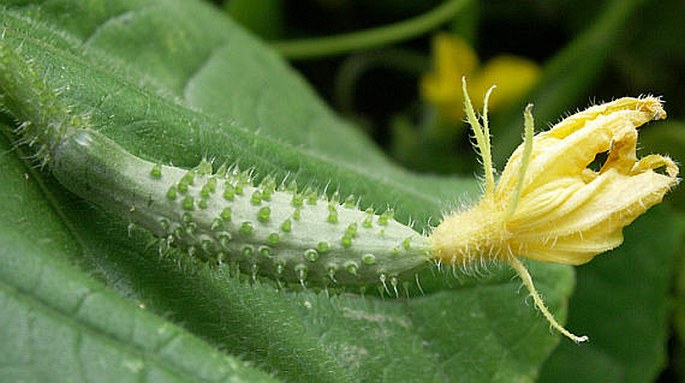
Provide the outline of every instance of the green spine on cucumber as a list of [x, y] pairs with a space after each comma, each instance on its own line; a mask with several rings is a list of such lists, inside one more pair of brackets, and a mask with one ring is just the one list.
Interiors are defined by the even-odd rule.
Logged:
[[0, 43], [0, 83], [3, 106], [21, 122], [19, 133], [23, 142], [38, 145], [37, 156], [63, 185], [74, 193], [147, 229], [160, 238], [160, 247], [175, 246], [204, 259], [237, 265], [242, 272], [268, 276], [280, 281], [288, 281], [310, 286], [383, 284], [396, 289], [398, 281], [412, 277], [431, 260], [427, 239], [410, 228], [395, 221], [390, 210], [378, 216], [372, 210], [360, 211], [349, 198], [345, 203], [320, 197], [313, 192], [299, 193], [294, 185], [284, 188], [277, 186], [274, 180], [267, 178], [258, 186], [254, 186], [248, 174], [224, 167], [213, 173], [211, 164], [204, 162], [194, 169], [188, 170], [152, 163], [136, 157], [108, 138], [88, 127], [88, 118], [73, 117], [67, 108], [17, 53]]

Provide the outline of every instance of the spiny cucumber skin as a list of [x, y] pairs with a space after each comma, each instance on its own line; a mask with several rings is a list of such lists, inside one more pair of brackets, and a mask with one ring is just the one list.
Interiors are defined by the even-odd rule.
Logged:
[[430, 261], [427, 239], [410, 228], [394, 221], [389, 214], [377, 215], [316, 197], [275, 188], [274, 182], [264, 182], [256, 188], [244, 173], [229, 171], [225, 174], [212, 174], [208, 163], [190, 171], [168, 166], [162, 166], [137, 158], [100, 133], [85, 129], [75, 129], [54, 148], [52, 172], [61, 183], [76, 194], [128, 219], [132, 222], [146, 228], [159, 237], [162, 246], [173, 245], [201, 258], [237, 265], [243, 272], [268, 276], [280, 281], [292, 282], [308, 286], [356, 286], [381, 283], [396, 286], [398, 281], [411, 278]]
[[[239, 174], [213, 175], [203, 166], [189, 173], [195, 174], [193, 182], [180, 187], [189, 171], [172, 167], [156, 165], [133, 156], [108, 138], [90, 129], [87, 116], [76, 115], [37, 74], [29, 63], [0, 39], [0, 103], [20, 122], [19, 141], [35, 148], [35, 158], [44, 166], [48, 166], [63, 185], [75, 193], [151, 231], [160, 238], [164, 246], [175, 245], [197, 256], [237, 265], [243, 272], [266, 275], [282, 281], [290, 281], [313, 286], [374, 284], [378, 282], [395, 285], [398, 280], [411, 278], [430, 261], [427, 239], [384, 215], [378, 216], [316, 198], [306, 198], [317, 204], [311, 205], [291, 192], [271, 190], [272, 186], [253, 187], [247, 179]], [[235, 190], [239, 183], [243, 193], [234, 190], [233, 201], [224, 197], [227, 181]], [[216, 180], [216, 189], [209, 194], [202, 190], [210, 180]], [[266, 192], [271, 197], [252, 202], [255, 192]], [[176, 198], [169, 198], [169, 189], [176, 190]], [[226, 215], [226, 207], [231, 210], [230, 219]]]

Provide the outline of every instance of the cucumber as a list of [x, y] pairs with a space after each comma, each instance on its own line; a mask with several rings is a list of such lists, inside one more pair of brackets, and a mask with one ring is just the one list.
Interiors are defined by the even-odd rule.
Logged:
[[221, 166], [215, 172], [209, 162], [203, 162], [194, 169], [185, 169], [149, 162], [133, 155], [104, 135], [92, 129], [88, 117], [74, 114], [15, 51], [0, 43], [2, 104], [19, 122], [19, 142], [35, 147], [36, 159], [42, 166], [46, 166], [64, 187], [81, 197], [149, 231], [159, 239], [160, 252], [171, 246], [207, 261], [222, 265], [232, 265], [242, 272], [255, 276], [260, 275], [301, 286], [361, 286], [380, 283], [386, 290], [397, 289], [399, 281], [412, 278], [432, 260], [427, 237], [394, 220], [392, 210], [376, 215], [372, 209], [361, 211], [352, 196], [342, 202], [319, 195], [313, 191], [299, 191], [296, 185], [279, 185], [269, 176], [256, 186], [249, 174], [234, 167]]

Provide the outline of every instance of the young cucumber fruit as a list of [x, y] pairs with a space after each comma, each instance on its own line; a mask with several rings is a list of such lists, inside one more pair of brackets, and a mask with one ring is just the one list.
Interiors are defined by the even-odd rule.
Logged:
[[223, 167], [213, 173], [211, 164], [204, 162], [194, 169], [188, 170], [151, 163], [134, 156], [102, 134], [85, 128], [70, 130], [52, 150], [50, 167], [55, 177], [72, 192], [149, 230], [160, 238], [161, 250], [170, 245], [207, 260], [235, 265], [243, 272], [268, 276], [280, 281], [299, 283], [304, 286], [335, 286], [382, 284], [396, 288], [398, 281], [412, 277], [431, 260], [427, 238], [393, 219], [391, 211], [376, 216], [372, 210], [361, 211], [348, 201], [342, 205], [310, 193], [297, 193], [296, 187], [278, 188], [273, 180], [267, 178], [258, 186], [253, 186], [248, 174]]
[[236, 266], [240, 271], [254, 275], [265, 275], [281, 281], [310, 286], [382, 284], [396, 288], [399, 280], [410, 278], [431, 262], [427, 238], [393, 220], [390, 211], [377, 216], [371, 211], [361, 211], [348, 202], [342, 205], [310, 193], [298, 193], [296, 187], [278, 188], [271, 178], [254, 187], [248, 174], [222, 168], [213, 174], [210, 163], [203, 163], [191, 171], [152, 163], [136, 157], [105, 136], [91, 129], [89, 119], [72, 111], [15, 50], [2, 42], [0, 46], [0, 104], [18, 120], [18, 143], [33, 147], [37, 161], [48, 168], [67, 189], [149, 230], [160, 238], [160, 250], [172, 246], [204, 259]]

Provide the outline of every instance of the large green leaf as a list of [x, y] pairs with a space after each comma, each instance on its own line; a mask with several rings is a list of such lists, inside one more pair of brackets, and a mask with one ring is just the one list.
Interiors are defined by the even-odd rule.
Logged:
[[623, 247], [601, 256], [578, 273], [577, 288], [570, 305], [571, 312], [569, 323], [572, 328], [579, 328], [592, 334], [591, 342], [581, 351], [578, 347], [566, 344], [560, 345], [546, 364], [541, 377], [544, 382], [653, 382], [666, 364], [669, 321], [671, 309], [671, 286], [685, 223], [682, 216], [668, 209], [660, 207], [642, 217], [626, 230], [626, 240]]
[[[29, 289], [39, 270], [65, 280], [76, 279], [100, 286], [103, 303], [93, 307], [102, 332], [113, 331], [131, 321], [138, 305], [157, 315], [148, 321], [178, 325], [212, 345], [213, 349], [189, 335], [191, 345], [163, 352], [188, 363], [187, 371], [213, 372], [217, 364], [207, 367], [186, 355], [238, 355], [286, 381], [531, 381], [558, 340], [517, 290], [520, 285], [508, 270], [496, 268], [484, 279], [460, 276], [461, 280], [430, 271], [420, 276], [426, 294], [415, 292], [407, 299], [308, 291], [302, 292], [279, 291], [272, 282], [239, 277], [222, 268], [211, 268], [185, 256], [160, 258], [147, 233], [135, 229], [129, 234], [127, 225], [68, 193], [46, 174], [24, 167], [21, 152], [6, 149], [7, 178], [0, 199], [6, 233], [2, 236], [3, 261], [34, 255], [47, 265], [24, 275], [3, 266], [2, 285], [6, 296], [21, 290], [23, 302], [51, 301], [51, 311], [33, 311], [35, 316], [60, 314], [74, 332], [92, 334], [95, 330], [70, 307], [70, 285], [58, 284], [50, 291], [56, 298], [44, 298], [38, 289]], [[19, 50], [75, 113], [89, 112], [93, 126], [139, 156], [182, 166], [195, 166], [203, 156], [256, 169], [256, 174], [295, 177], [301, 184], [361, 196], [361, 206], [394, 206], [401, 221], [415, 220], [420, 231], [467, 192], [477, 193], [475, 181], [412, 175], [389, 162], [356, 128], [335, 116], [297, 75], [275, 55], [217, 11], [201, 2], [164, 0], [150, 1], [83, 1], [7, 1], [2, 13], [4, 44]], [[550, 307], [560, 316], [573, 284], [572, 270], [563, 266], [531, 264], [531, 270]], [[79, 368], [99, 368], [106, 377], [108, 365], [95, 360], [63, 359], [63, 350], [75, 350], [79, 346], [54, 335], [39, 356], [51, 366], [63, 365], [63, 380], [87, 380]], [[49, 334], [60, 324], [41, 320], [26, 322], [26, 304], [3, 304], [1, 318]], [[92, 353], [110, 361], [141, 342], [137, 333], [122, 341], [94, 343]], [[3, 354], [18, 350], [30, 361], [38, 360], [30, 336], [17, 333], [1, 346]], [[51, 378], [32, 363], [16, 369], [21, 376]], [[201, 379], [201, 374], [182, 375], [178, 368], [168, 370], [178, 379]], [[29, 186], [34, 192], [19, 200], [14, 189]], [[239, 364], [235, 373], [256, 373]], [[160, 368], [174, 367], [159, 361]]]

